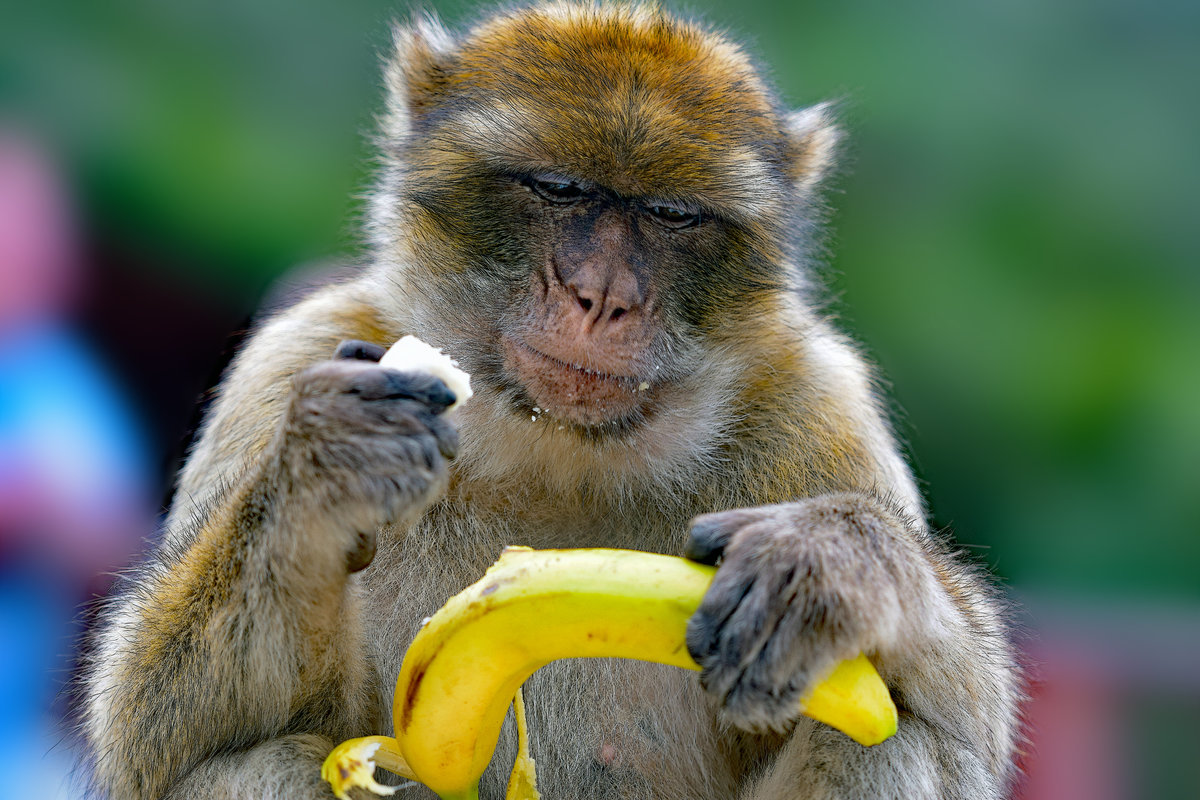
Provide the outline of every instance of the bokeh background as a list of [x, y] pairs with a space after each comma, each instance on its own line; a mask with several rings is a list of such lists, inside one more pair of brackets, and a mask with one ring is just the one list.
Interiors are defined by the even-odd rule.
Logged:
[[[1027, 799], [1200, 798], [1200, 203], [1200, 5], [1191, 0], [1008, 0], [994, 3], [867, 0], [804, 4], [746, 0], [706, 0], [687, 7], [744, 37], [793, 106], [839, 97], [852, 142], [851, 162], [835, 188], [829, 275], [845, 325], [859, 335], [889, 378], [935, 520], [1000, 577], [1016, 602], [1021, 644], [1031, 664], [1030, 742], [1020, 796]], [[0, 762], [7, 796], [74, 796], [71, 737], [61, 729], [82, 608], [151, 537], [200, 402], [259, 304], [309, 275], [356, 257], [356, 217], [370, 171], [369, 136], [380, 101], [378, 66], [389, 20], [408, 8], [382, 0], [41, 0], [4, 6], [0, 18]], [[471, 3], [434, 2], [444, 20], [462, 26], [478, 12]]]

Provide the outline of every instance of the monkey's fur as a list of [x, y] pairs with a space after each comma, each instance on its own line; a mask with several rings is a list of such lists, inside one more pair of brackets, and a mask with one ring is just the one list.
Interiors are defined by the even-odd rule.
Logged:
[[[527, 685], [532, 744], [546, 798], [573, 798], [998, 798], [1005, 794], [1016, 739], [1017, 674], [998, 603], [983, 579], [925, 527], [920, 496], [896, 444], [868, 366], [812, 298], [811, 256], [820, 222], [819, 184], [832, 167], [838, 135], [826, 106], [785, 114], [741, 50], [722, 35], [648, 7], [553, 4], [499, 13], [456, 41], [430, 19], [397, 30], [381, 136], [382, 164], [370, 208], [371, 264], [359, 278], [326, 288], [265, 323], [233, 363], [182, 475], [161, 548], [109, 607], [87, 681], [86, 717], [97, 788], [116, 800], [168, 797], [327, 798], [317, 765], [337, 741], [390, 730], [390, 691], [418, 621], [483, 572], [504, 545], [625, 547], [723, 559], [716, 579], [688, 634], [703, 675], [636, 662], [587, 660], [553, 663]], [[863, 650], [873, 659], [902, 711], [898, 735], [870, 750], [796, 713], [798, 695], [828, 666]], [[473, 376], [477, 396], [450, 420], [446, 387], [334, 352], [370, 353], [411, 332], [452, 353]], [[482, 794], [498, 799], [514, 749], [507, 729]]]

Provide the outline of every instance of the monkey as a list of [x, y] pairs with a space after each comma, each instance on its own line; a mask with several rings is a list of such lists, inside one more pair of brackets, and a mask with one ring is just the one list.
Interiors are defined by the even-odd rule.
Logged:
[[[180, 476], [159, 544], [107, 605], [85, 677], [83, 711], [96, 794], [119, 800], [162, 798], [330, 798], [318, 765], [339, 740], [389, 731], [390, 690], [420, 620], [481, 575], [505, 545], [626, 548], [681, 554], [719, 567], [687, 630], [687, 646], [702, 673], [627, 660], [581, 659], [551, 663], [526, 683], [530, 742], [545, 797], [651, 799], [1002, 798], [1009, 791], [1019, 739], [1020, 675], [1001, 594], [981, 569], [932, 529], [873, 365], [835, 322], [817, 276], [826, 210], [821, 191], [837, 168], [843, 133], [829, 103], [789, 112], [742, 46], [726, 33], [651, 5], [552, 1], [498, 11], [456, 34], [429, 15], [395, 27], [378, 135], [380, 161], [366, 213], [364, 270], [323, 287], [260, 325], [227, 370]], [[799, 699], [834, 663], [862, 652], [872, 659], [900, 709], [898, 734], [871, 749], [798, 714]], [[452, 393], [438, 379], [379, 367], [384, 347], [414, 333], [454, 357], [472, 375], [475, 397], [451, 416]], [[510, 721], [481, 785], [481, 797], [499, 798], [516, 748]], [[408, 784], [397, 797], [432, 797], [428, 789]]]

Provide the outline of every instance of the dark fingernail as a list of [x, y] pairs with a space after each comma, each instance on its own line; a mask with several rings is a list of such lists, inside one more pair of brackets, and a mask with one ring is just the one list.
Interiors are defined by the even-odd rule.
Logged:
[[456, 401], [457, 397], [439, 378], [430, 388], [427, 394], [428, 402], [433, 406], [439, 406], [438, 413], [452, 405]]
[[380, 345], [360, 340], [344, 340], [335, 348], [334, 359], [360, 360], [378, 362], [386, 352], [386, 348]]
[[350, 573], [361, 571], [370, 565], [376, 553], [377, 543], [377, 533], [373, 531], [360, 531], [357, 535], [357, 539], [355, 543], [347, 553], [347, 568]]
[[684, 556], [691, 560], [710, 565], [715, 565], [722, 555], [730, 536], [721, 525], [701, 520], [692, 525], [685, 548]]

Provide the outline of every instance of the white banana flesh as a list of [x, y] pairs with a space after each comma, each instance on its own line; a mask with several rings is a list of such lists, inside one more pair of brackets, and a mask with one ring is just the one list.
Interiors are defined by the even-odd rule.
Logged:
[[442, 380], [455, 396], [455, 401], [446, 411], [454, 411], [473, 396], [468, 373], [459, 368], [457, 362], [432, 346], [415, 336], [407, 335], [400, 339], [388, 349], [378, 362], [380, 366], [407, 372], [427, 372]]

